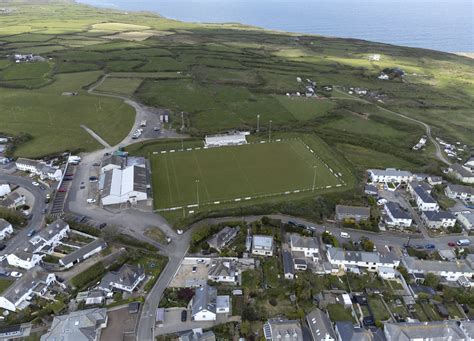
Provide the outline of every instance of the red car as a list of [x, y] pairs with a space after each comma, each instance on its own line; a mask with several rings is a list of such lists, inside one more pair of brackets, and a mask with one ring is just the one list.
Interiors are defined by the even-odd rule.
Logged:
[[454, 242], [448, 242], [448, 246], [452, 247], [456, 247], [456, 243]]
[[61, 188], [57, 191], [60, 192], [66, 192], [68, 191], [64, 188]]

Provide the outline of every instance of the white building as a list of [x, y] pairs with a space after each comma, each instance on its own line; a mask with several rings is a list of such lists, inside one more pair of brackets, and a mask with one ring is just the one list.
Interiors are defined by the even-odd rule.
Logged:
[[230, 297], [227, 295], [218, 295], [216, 298], [216, 313], [219, 314], [228, 314], [230, 311]]
[[192, 312], [192, 319], [195, 321], [215, 321], [217, 317], [217, 289], [206, 285], [203, 286], [196, 289], [195, 295], [192, 300], [191, 310]]
[[273, 254], [273, 236], [255, 235], [253, 236], [252, 245], [252, 254], [256, 255], [267, 256], [272, 256]]
[[402, 183], [407, 183], [413, 180], [413, 176], [412, 172], [399, 170], [392, 168], [388, 168], [384, 170], [376, 169], [369, 169], [368, 174], [372, 182], [379, 183], [386, 183], [391, 182]]
[[15, 267], [21, 268], [26, 270], [30, 270], [41, 262], [45, 254], [39, 254], [33, 253], [32, 248], [26, 248], [24, 249], [19, 249], [12, 253], [7, 255], [6, 259], [9, 265]]
[[99, 238], [75, 251], [68, 254], [64, 257], [59, 260], [60, 265], [66, 268], [70, 268], [74, 265], [96, 254], [105, 249], [107, 245], [104, 240]]
[[427, 226], [430, 228], [436, 229], [443, 228], [454, 227], [456, 223], [456, 217], [452, 213], [444, 211], [422, 211], [422, 218]]
[[36, 253], [40, 252], [50, 254], [56, 246], [60, 244], [61, 240], [67, 237], [67, 236], [70, 231], [70, 227], [66, 222], [61, 219], [57, 219], [57, 220], [42, 229], [34, 236], [29, 240], [30, 244], [34, 246], [34, 252]]
[[10, 193], [11, 191], [10, 186], [7, 184], [0, 184], [0, 197], [2, 197]]
[[211, 263], [208, 269], [208, 279], [216, 282], [229, 283], [233, 284], [237, 282], [239, 272], [237, 268], [237, 262], [235, 258], [218, 258], [216, 259], [212, 259]]
[[447, 261], [441, 261], [423, 260], [408, 256], [403, 258], [403, 263], [409, 274], [424, 274], [431, 273], [444, 278], [448, 281], [457, 281], [462, 276], [470, 279], [474, 275], [474, 271], [472, 268], [474, 255], [468, 255], [465, 260], [458, 260], [453, 262]]
[[464, 164], [463, 166], [468, 169], [472, 172], [474, 172], [474, 156], [471, 156]]
[[147, 200], [147, 181], [146, 168], [138, 166], [133, 166], [122, 169], [112, 169], [105, 172], [101, 177], [103, 177], [103, 182], [101, 190], [101, 201], [103, 206], [112, 205], [116, 205], [126, 203], [136, 204], [138, 202]]
[[459, 164], [452, 164], [448, 169], [449, 172], [457, 179], [464, 183], [470, 184], [474, 184], [474, 174], [470, 169]]
[[385, 267], [396, 268], [400, 262], [394, 253], [390, 253], [383, 255], [377, 252], [351, 251], [346, 251], [340, 248], [331, 248], [327, 250], [328, 261], [332, 264], [337, 266], [344, 271], [351, 271], [351, 268], [361, 268], [370, 271], [378, 271], [378, 267]]
[[472, 187], [460, 185], [450, 184], [448, 184], [445, 190], [445, 193], [449, 198], [454, 199], [459, 199], [463, 200], [467, 202], [474, 202], [474, 188]]
[[11, 224], [7, 221], [1, 218], [0, 219], [0, 240], [2, 240], [8, 237], [12, 234], [13, 234], [13, 228]]
[[247, 144], [246, 135], [247, 137], [248, 133], [239, 132], [231, 134], [209, 135], [205, 137], [205, 147], [216, 147], [225, 146], [238, 145]]
[[120, 156], [116, 155], [108, 155], [103, 158], [101, 164], [101, 172], [104, 173], [113, 169], [121, 169], [124, 165], [124, 160], [125, 159]]
[[474, 212], [465, 213], [461, 212], [462, 213], [457, 214], [457, 221], [462, 225], [465, 230], [469, 231], [474, 228]]
[[15, 163], [18, 170], [29, 172], [39, 176], [42, 180], [47, 179], [56, 181], [60, 181], [62, 177], [62, 172], [59, 168], [50, 166], [43, 162], [36, 160], [29, 159], [23, 158], [18, 158]]
[[292, 252], [300, 252], [304, 253], [304, 256], [310, 258], [315, 259], [319, 258], [319, 243], [317, 238], [311, 237], [305, 237], [295, 233], [290, 235], [290, 247]]
[[412, 223], [412, 219], [408, 213], [401, 209], [400, 204], [393, 202], [387, 202], [384, 206], [385, 211], [387, 215], [385, 221], [388, 226], [395, 227], [402, 227], [406, 228], [410, 227]]
[[114, 290], [124, 291], [130, 293], [132, 293], [145, 278], [145, 273], [143, 268], [137, 266], [125, 264], [118, 271], [112, 272], [108, 272], [103, 278], [100, 283], [98, 288], [103, 291], [110, 292]]
[[0, 294], [0, 308], [15, 312], [15, 311], [24, 309], [30, 304], [30, 300], [36, 295], [41, 296], [47, 292], [49, 286], [53, 285], [56, 281], [55, 273], [44, 273], [37, 268], [25, 273], [21, 278], [17, 280], [7, 288], [4, 292]]
[[438, 204], [431, 195], [420, 186], [419, 185], [415, 185], [412, 193], [415, 201], [419, 210], [422, 211], [435, 211], [439, 210], [439, 206]]
[[9, 209], [15, 209], [26, 204], [26, 200], [25, 196], [18, 193], [19, 192], [13, 191], [15, 192], [11, 192], [4, 196], [4, 197], [0, 202], [0, 207], [3, 207]]
[[395, 269], [392, 267], [379, 266], [377, 270], [378, 275], [383, 279], [389, 280], [391, 279], [395, 279], [396, 277], [396, 269]]

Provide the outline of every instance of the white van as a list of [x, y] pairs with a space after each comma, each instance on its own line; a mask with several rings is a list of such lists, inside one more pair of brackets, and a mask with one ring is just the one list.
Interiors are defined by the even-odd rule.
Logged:
[[345, 232], [341, 232], [340, 235], [340, 237], [345, 239], [349, 239], [351, 238], [349, 234]]
[[470, 245], [470, 240], [466, 239], [462, 239], [458, 240], [456, 244], [459, 246], [466, 246]]

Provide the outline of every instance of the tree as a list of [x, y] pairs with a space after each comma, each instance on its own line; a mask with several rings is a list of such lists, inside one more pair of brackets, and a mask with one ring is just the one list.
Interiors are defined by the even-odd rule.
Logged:
[[361, 242], [362, 249], [365, 251], [373, 251], [374, 247], [374, 242], [367, 238], [364, 238]]
[[250, 328], [250, 322], [246, 320], [244, 320], [240, 325], [240, 331], [242, 335], [247, 336], [249, 335], [251, 329]]
[[438, 286], [440, 281], [438, 276], [437, 276], [432, 273], [429, 273], [425, 275], [424, 285], [428, 286], [434, 289], [437, 289]]

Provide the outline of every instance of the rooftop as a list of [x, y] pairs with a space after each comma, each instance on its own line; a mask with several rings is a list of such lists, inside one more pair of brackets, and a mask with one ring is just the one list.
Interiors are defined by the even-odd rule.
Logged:
[[306, 319], [314, 341], [324, 340], [327, 335], [335, 339], [335, 333], [330, 320], [328, 316], [321, 310], [316, 308], [307, 315]]
[[454, 215], [452, 213], [445, 211], [424, 211], [423, 213], [429, 221], [441, 221], [444, 219], [456, 219]]
[[355, 216], [362, 216], [369, 217], [370, 215], [370, 208], [368, 207], [344, 206], [346, 205], [336, 205], [336, 215], [342, 214], [346, 215]]
[[340, 248], [331, 248], [327, 251], [332, 260], [345, 261], [366, 262], [373, 263], [393, 263], [398, 259], [395, 254], [391, 252], [386, 254], [387, 255], [382, 255], [377, 252], [355, 251], [347, 251]]
[[408, 213], [401, 209], [400, 205], [398, 203], [392, 202], [387, 202], [385, 205], [385, 207], [391, 214], [395, 219], [411, 219], [410, 215]]
[[456, 272], [461, 272], [470, 273], [474, 271], [471, 268], [465, 261], [461, 260], [454, 262], [445, 261], [425, 260], [421, 260], [411, 256], [407, 256], [403, 258], [407, 268], [413, 270], [427, 272], [439, 272], [443, 271]]
[[461, 193], [465, 193], [469, 194], [474, 195], [474, 187], [467, 186], [454, 184], [448, 184], [447, 187], [453, 192]]
[[285, 250], [284, 250], [282, 254], [283, 260], [284, 275], [289, 274], [294, 275], [294, 266], [293, 259], [289, 251]]
[[204, 285], [204, 286], [197, 288], [194, 296], [192, 302], [192, 315], [195, 315], [201, 311], [206, 310], [211, 312], [216, 313], [217, 289], [210, 286]]
[[425, 203], [434, 203], [435, 205], [436, 201], [433, 198], [422, 186], [418, 185], [419, 186], [415, 186], [414, 191], [419, 198]]
[[253, 238], [253, 246], [254, 248], [263, 249], [271, 249], [273, 246], [273, 238], [272, 236], [258, 235], [254, 235]]
[[384, 170], [378, 169], [369, 169], [368, 172], [369, 172], [376, 176], [396, 177], [411, 177], [412, 173], [408, 171], [399, 170], [392, 168], [388, 168]]
[[294, 341], [303, 341], [303, 335], [301, 327], [300, 322], [295, 320], [277, 319], [270, 319], [264, 325], [264, 335], [266, 340], [270, 340], [275, 341], [279, 340]]
[[452, 169], [452, 171], [458, 173], [460, 176], [465, 177], [474, 177], [474, 174], [470, 171], [462, 166], [462, 165], [455, 163], [450, 166], [450, 169]]
[[78, 259], [80, 259], [85, 255], [92, 251], [100, 246], [104, 249], [107, 245], [104, 240], [99, 238], [71, 253], [62, 258], [61, 261], [64, 265], [68, 264]]
[[306, 248], [309, 249], [318, 249], [319, 245], [318, 239], [313, 237], [305, 237], [295, 233], [294, 233], [290, 235], [290, 242], [292, 247]]
[[[419, 340], [447, 340], [456, 341], [467, 340], [457, 321], [434, 321], [430, 322], [399, 323], [385, 323], [385, 334], [390, 337], [390, 340], [404, 341]], [[472, 325], [472, 322], [468, 323]]]

